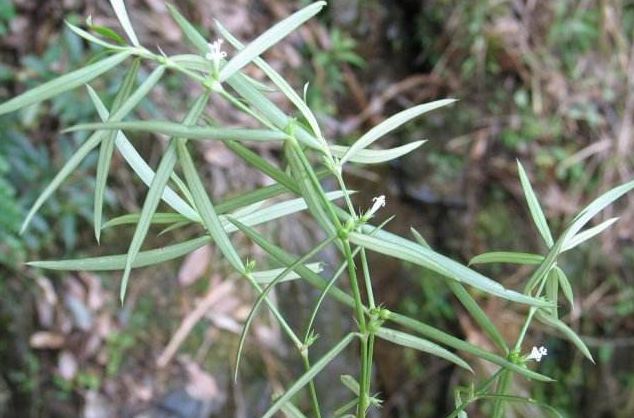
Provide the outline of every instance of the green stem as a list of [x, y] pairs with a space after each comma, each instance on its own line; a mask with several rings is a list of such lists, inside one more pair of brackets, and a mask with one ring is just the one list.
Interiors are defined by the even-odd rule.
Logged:
[[[315, 386], [312, 378], [309, 382], [309, 390], [312, 404], [315, 415], [318, 418], [322, 417], [320, 409], [319, 402]], [[303, 362], [307, 372], [310, 368], [310, 363], [307, 350], [302, 356]]]
[[[521, 329], [512, 353], [519, 353], [523, 342], [535, 313], [537, 312], [537, 308], [531, 307], [524, 323]], [[513, 371], [509, 370], [505, 370], [501, 377], [498, 385], [498, 389], [495, 394], [498, 395], [506, 395], [510, 385], [512, 383]], [[503, 399], [497, 399], [494, 405], [493, 418], [500, 418], [504, 415], [505, 403]], [[540, 297], [546, 282], [547, 274], [545, 274], [536, 293], [535, 297]]]
[[368, 394], [369, 392], [367, 385], [368, 379], [368, 343], [367, 326], [363, 308], [363, 304], [360, 293], [354, 260], [350, 245], [348, 239], [341, 239], [344, 253], [347, 260], [348, 273], [350, 284], [352, 290], [358, 324], [361, 336], [361, 342], [360, 346], [361, 356], [361, 372], [359, 396], [359, 400], [357, 414], [357, 418], [364, 418], [367, 407]]

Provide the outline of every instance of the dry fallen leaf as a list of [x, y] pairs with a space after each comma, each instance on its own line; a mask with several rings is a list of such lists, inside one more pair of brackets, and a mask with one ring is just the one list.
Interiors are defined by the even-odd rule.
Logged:
[[188, 394], [193, 398], [204, 401], [207, 400], [214, 400], [220, 396], [220, 392], [218, 386], [214, 377], [202, 369], [201, 369], [199, 365], [188, 359], [180, 359], [184, 361], [188, 377], [188, 382], [186, 388]]
[[68, 381], [72, 380], [75, 376], [78, 369], [78, 365], [76, 360], [74, 356], [70, 351], [65, 350], [59, 355], [58, 362], [58, 369], [61, 377]]
[[32, 348], [37, 349], [58, 349], [65, 345], [65, 339], [63, 335], [57, 333], [45, 331], [40, 331], [31, 335], [29, 343]]
[[208, 267], [211, 256], [211, 246], [206, 245], [189, 254], [185, 259], [179, 271], [178, 278], [179, 284], [186, 286], [191, 284], [194, 282], [204, 274]]

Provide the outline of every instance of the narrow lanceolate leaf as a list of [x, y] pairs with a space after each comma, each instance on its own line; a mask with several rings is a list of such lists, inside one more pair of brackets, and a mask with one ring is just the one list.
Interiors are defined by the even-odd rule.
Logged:
[[434, 355], [449, 361], [461, 367], [473, 372], [472, 368], [463, 360], [451, 352], [436, 344], [416, 336], [399, 331], [384, 327], [380, 327], [375, 333], [376, 336], [387, 341], [406, 347], [411, 348]]
[[95, 132], [84, 142], [66, 162], [62, 168], [39, 196], [29, 211], [21, 227], [20, 234], [24, 233], [34, 216], [48, 198], [61, 184], [79, 165], [88, 154], [91, 151], [98, 146], [105, 134], [105, 132]]
[[[103, 229], [124, 225], [136, 224], [140, 221], [141, 215], [140, 213], [131, 213], [111, 219], [102, 226]], [[188, 219], [177, 213], [154, 213], [151, 220], [151, 224], [156, 225], [172, 224], [178, 222], [187, 221]]]
[[[319, 125], [313, 113], [301, 97], [295, 91], [285, 79], [267, 63], [259, 57], [255, 57], [253, 61], [273, 82], [300, 111], [309, 124], [315, 135], [319, 138], [323, 138]], [[221, 23], [216, 20], [215, 22], [221, 35], [238, 50], [244, 50], [244, 45], [227, 30]]]
[[[127, 254], [104, 256], [81, 259], [75, 259], [51, 261], [35, 261], [26, 263], [30, 266], [53, 270], [76, 271], [105, 271], [122, 270], [126, 267]], [[211, 242], [211, 237], [206, 236], [200, 237], [180, 243], [138, 253], [132, 265], [133, 268], [143, 267], [153, 265], [184, 256]]]
[[206, 126], [188, 125], [166, 121], [154, 120], [148, 121], [110, 122], [82, 124], [74, 126], [65, 130], [67, 132], [86, 130], [122, 130], [136, 132], [150, 132], [162, 134], [169, 136], [197, 140], [224, 140], [247, 141], [279, 141], [287, 139], [289, 136], [282, 132], [263, 129], [219, 128]]
[[588, 205], [576, 216], [568, 229], [564, 234], [566, 241], [570, 237], [574, 237], [593, 217], [607, 206], [634, 188], [634, 180], [631, 181], [616, 187], [603, 194]]
[[134, 46], [140, 46], [139, 42], [129, 18], [128, 14], [126, 10], [125, 5], [123, 0], [109, 0], [121, 25], [126, 33], [126, 34]]
[[[97, 132], [87, 140], [66, 164], [38, 199], [29, 213], [22, 227], [22, 232], [26, 227], [32, 218], [42, 204], [57, 188], [66, 177], [72, 172], [88, 153], [97, 146], [105, 135], [105, 132]], [[128, 114], [145, 96], [158, 81], [164, 72], [165, 67], [161, 66], [152, 72], [148, 78], [142, 84], [121, 106], [110, 118], [115, 121], [120, 120]], [[35, 91], [39, 88], [37, 88], [31, 91]]]
[[[514, 302], [543, 307], [550, 307], [549, 303], [505, 288], [501, 285], [475, 271], [431, 250], [422, 247], [414, 243], [414, 247], [403, 245], [380, 238], [386, 234], [380, 230], [374, 238], [367, 235], [354, 232], [349, 235], [350, 241], [371, 250], [413, 263], [429, 269], [451, 279], [459, 281], [479, 289], [485, 292]], [[402, 237], [401, 241], [408, 241]]]
[[116, 54], [78, 70], [74, 71], [36, 87], [4, 103], [0, 104], [0, 115], [11, 112], [30, 105], [43, 101], [84, 84], [95, 78], [119, 64], [132, 54], [127, 51]]
[[[126, 265], [127, 254], [121, 255], [98, 257], [75, 260], [47, 261], [37, 261], [32, 263], [34, 266], [57, 270], [123, 270]], [[232, 220], [236, 224], [242, 221], [253, 226], [299, 211], [307, 209], [303, 199], [293, 199], [285, 202], [280, 202], [260, 210]], [[154, 260], [144, 254], [168, 254], [167, 260], [185, 255], [180, 249], [189, 247], [181, 247], [177, 245], [139, 253], [137, 259], [141, 257], [145, 260]], [[309, 281], [313, 281], [317, 287], [323, 290], [327, 285], [325, 279], [306, 266], [298, 266], [297, 271], [304, 279], [306, 274], [310, 274]], [[140, 220], [140, 214], [132, 214], [120, 220], [116, 218], [117, 222], [136, 223]], [[221, 220], [224, 230], [228, 233], [239, 229], [225, 218]], [[285, 265], [288, 260], [291, 265], [296, 258], [283, 252], [284, 256], [278, 260]], [[254, 233], [257, 239], [263, 239], [260, 235], [244, 224], [240, 223], [241, 228], [246, 228], [247, 235]], [[328, 199], [341, 198], [342, 192], [328, 192]], [[347, 298], [337, 289], [332, 291], [339, 297]], [[176, 214], [158, 214], [162, 217], [165, 216], [169, 220], [169, 216], [180, 216]], [[136, 260], [131, 267], [135, 268], [141, 266]], [[142, 266], [159, 263], [155, 263], [143, 264]], [[212, 238], [209, 238], [205, 243], [210, 242]], [[275, 247], [276, 250], [282, 251], [279, 247]], [[256, 241], [259, 245], [261, 241]]]
[[575, 247], [599, 234], [616, 222], [620, 218], [616, 217], [607, 220], [594, 227], [588, 229], [566, 240], [562, 248], [562, 252], [567, 251]]
[[503, 353], [507, 354], [509, 350], [507, 345], [503, 337], [490, 319], [464, 287], [460, 283], [450, 280], [447, 283], [451, 290], [465, 308], [482, 329], [483, 329], [491, 340]]
[[313, 181], [306, 167], [302, 162], [300, 153], [303, 151], [297, 149], [293, 142], [287, 141], [284, 146], [284, 150], [292, 173], [297, 182], [301, 191], [301, 195], [306, 201], [309, 210], [315, 219], [326, 233], [331, 236], [336, 235], [336, 230], [327, 211], [328, 203], [323, 200], [323, 192], [319, 186]]
[[531, 275], [525, 287], [524, 293], [530, 294], [534, 288], [549, 272], [556, 263], [558, 257], [561, 252], [561, 249], [565, 238], [566, 232], [563, 233], [549, 250], [543, 260]]
[[[108, 133], [101, 142], [100, 151], [96, 174], [94, 200], [94, 231], [97, 242], [99, 242], [100, 238], [103, 209], [103, 200], [105, 192], [109, 167], [114, 149], [115, 139], [118, 133], [115, 131]], [[112, 112], [116, 112], [130, 95], [135, 83], [140, 65], [140, 59], [136, 58], [131, 67], [126, 75], [114, 100], [112, 108]]]
[[189, 21], [179, 12], [177, 8], [167, 2], [166, 5], [171, 16], [181, 29], [185, 35], [200, 52], [208, 52], [208, 48], [207, 41]]
[[[509, 352], [508, 347], [504, 339], [490, 319], [464, 287], [458, 282], [450, 279], [447, 283], [450, 289], [473, 318], [487, 334], [493, 343], [494, 342], [505, 355]], [[421, 234], [417, 232], [413, 227], [411, 231], [417, 242], [423, 247], [431, 250], [430, 246], [424, 239]]]
[[88, 32], [83, 29], [78, 27], [67, 21], [64, 22], [74, 33], [88, 41], [106, 48], [109, 49], [122, 51], [130, 48], [126, 46], [116, 45], [106, 42], [103, 40]]
[[390, 117], [381, 123], [371, 129], [365, 134], [360, 137], [350, 148], [340, 161], [342, 165], [353, 157], [359, 151], [366, 148], [374, 142], [395, 129], [408, 122], [414, 118], [432, 110], [454, 103], [455, 99], [444, 99], [416, 106], [398, 113]]
[[[399, 147], [384, 149], [364, 149], [357, 151], [350, 161], [360, 164], [378, 164], [394, 160], [410, 153], [418, 148], [426, 142], [426, 140], [418, 140]], [[341, 158], [348, 152], [349, 147], [334, 145], [330, 145], [330, 148], [333, 155]]]
[[262, 417], [263, 418], [270, 418], [274, 416], [280, 408], [288, 402], [298, 392], [330, 363], [336, 357], [347, 347], [354, 338], [354, 334], [348, 334], [319, 360], [306, 372], [294, 382], [284, 394], [276, 400], [274, 404], [270, 407]]
[[545, 288], [546, 294], [546, 298], [550, 301], [554, 303], [553, 307], [544, 311], [549, 313], [550, 316], [555, 319], [558, 319], [558, 308], [557, 304], [558, 302], [559, 286], [559, 282], [558, 277], [555, 270], [551, 269], [548, 275]]
[[[133, 263], [141, 248], [150, 226], [152, 218], [154, 214], [177, 160], [177, 144], [178, 140], [172, 140], [160, 161], [159, 166], [150, 186], [148, 193], [144, 202], [139, 221], [136, 228], [128, 250], [128, 254], [121, 284], [120, 293], [122, 303], [124, 298]], [[205, 92], [195, 103], [184, 119], [184, 123], [194, 123], [203, 111], [209, 98], [209, 93]]]
[[278, 23], [263, 33], [231, 59], [220, 71], [219, 78], [221, 82], [226, 80], [269, 48], [277, 43], [282, 39], [320, 11], [327, 3], [323, 1], [319, 1], [304, 8]]
[[556, 266], [554, 269], [556, 274], [559, 281], [559, 284], [566, 298], [572, 307], [574, 304], [574, 294], [570, 283], [567, 277], [564, 272], [560, 268]]
[[213, 238], [216, 244], [222, 253], [227, 259], [235, 270], [239, 272], [244, 272], [244, 265], [224, 230], [221, 222], [198, 174], [192, 159], [187, 149], [185, 141], [178, 141], [177, 147], [179, 159], [188, 185], [193, 195], [194, 201], [202, 219], [204, 225]]
[[517, 163], [520, 179], [531, 215], [536, 226], [540, 234], [548, 247], [552, 246], [554, 242], [549, 228], [546, 219], [525, 171], [518, 159]]
[[469, 265], [476, 264], [499, 263], [507, 263], [525, 265], [538, 265], [544, 260], [544, 256], [536, 254], [513, 252], [492, 252], [488, 253], [484, 253], [474, 257], [469, 261]]
[[[303, 198], [298, 198], [277, 203], [237, 217], [238, 220], [248, 226], [253, 226], [289, 215], [307, 209], [308, 205]], [[344, 196], [344, 192], [340, 191], [327, 192], [325, 196], [328, 201], [339, 199]], [[226, 232], [233, 232], [238, 229], [233, 225], [223, 216], [221, 220]]]
[[395, 313], [390, 313], [388, 320], [403, 326], [412, 331], [416, 331], [427, 338], [438, 342], [458, 350], [463, 351], [502, 367], [512, 370], [528, 378], [551, 383], [553, 379], [533, 371], [523, 366], [511, 362], [506, 359], [453, 336], [407, 316], [402, 315]]
[[286, 415], [287, 418], [307, 418], [298, 408], [289, 401], [286, 404], [281, 407], [282, 412]]
[[288, 189], [299, 194], [299, 189], [295, 181], [285, 172], [274, 166], [268, 161], [238, 142], [230, 141], [224, 141], [225, 145], [232, 151], [246, 162]]
[[565, 323], [560, 320], [553, 317], [545, 314], [540, 311], [537, 311], [536, 318], [543, 323], [549, 326], [554, 328], [563, 334], [568, 340], [574, 344], [585, 357], [594, 363], [594, 360], [587, 346], [577, 334], [569, 327]]
[[[286, 269], [282, 268], [267, 270], [252, 272], [251, 275], [256, 282], [260, 284], [266, 284], [270, 283], [282, 273]], [[323, 269], [323, 263], [319, 262], [314, 263], [309, 263], [304, 266], [316, 273], [320, 273]], [[298, 274], [294, 272], [290, 272], [280, 281], [288, 281], [295, 280], [301, 278]]]
[[[141, 156], [124, 134], [118, 130], [115, 145], [125, 160], [144, 183], [149, 187], [155, 175], [153, 170]], [[192, 221], [201, 221], [196, 211], [182, 199], [168, 186], [164, 190], [162, 198], [166, 203], [184, 217]], [[101, 119], [105, 121], [109, 119], [109, 113], [103, 103], [94, 90], [88, 84], [86, 87], [90, 97]]]

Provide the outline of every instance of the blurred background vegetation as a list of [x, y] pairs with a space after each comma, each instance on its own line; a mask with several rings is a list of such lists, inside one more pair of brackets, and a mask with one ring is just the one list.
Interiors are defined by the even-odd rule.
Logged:
[[[517, 176], [515, 158], [527, 167], [554, 231], [578, 208], [605, 189], [632, 178], [634, 118], [634, 1], [618, 0], [400, 0], [332, 0], [326, 11], [266, 55], [298, 90], [309, 80], [309, 104], [319, 114], [329, 138], [345, 144], [387, 116], [413, 104], [449, 97], [461, 99], [453, 108], [432, 113], [390, 137], [385, 146], [428, 138], [423, 148], [394, 165], [352, 173], [356, 188], [364, 191], [359, 203], [381, 193], [388, 195], [387, 212], [398, 215], [390, 227], [406, 235], [411, 225], [423, 233], [434, 248], [464, 262], [476, 254], [492, 250], [544, 251], [530, 221]], [[95, 245], [90, 224], [96, 155], [91, 155], [45, 206], [25, 236], [17, 233], [27, 209], [85, 135], [59, 133], [63, 127], [97, 118], [84, 90], [76, 91], [0, 119], [0, 416], [13, 417], [200, 417], [255, 417], [298, 369], [273, 323], [264, 314], [256, 325], [241, 378], [233, 385], [230, 376], [241, 324], [254, 297], [243, 285], [226, 280], [228, 268], [213, 248], [206, 247], [175, 263], [136, 271], [125, 306], [117, 303], [118, 274], [54, 273], [26, 268], [24, 261], [125, 252], [132, 231], [105, 232], [100, 248]], [[565, 258], [562, 267], [572, 281], [576, 296], [573, 309], [559, 313], [590, 345], [597, 364], [590, 364], [566, 342], [536, 327], [529, 343], [548, 346], [549, 356], [538, 367], [558, 380], [553, 385], [533, 384], [518, 378], [514, 391], [550, 403], [568, 417], [634, 417], [634, 253], [632, 245], [634, 197], [628, 197], [604, 216], [622, 216], [609, 233]], [[0, 101], [93, 59], [98, 52], [65, 29], [63, 19], [80, 24], [91, 14], [95, 23], [119, 30], [107, 2], [94, 0], [0, 0]], [[453, 409], [451, 388], [470, 379], [443, 361], [379, 344], [374, 379], [385, 405], [375, 417], [440, 417]], [[376, 257], [375, 292], [382, 302], [485, 347], [488, 342], [434, 274]], [[308, 1], [258, 0], [175, 1], [184, 14], [209, 35], [215, 18], [246, 41]], [[252, 173], [218, 144], [200, 146], [199, 158], [214, 196], [225, 196], [268, 182]], [[182, 52], [186, 42], [169, 18], [162, 0], [127, 0], [130, 13], [144, 45]], [[137, 210], [146, 191], [117, 157], [107, 193], [107, 216]], [[192, 95], [185, 80], [170, 78], [137, 111], [141, 116], [179, 119]], [[283, 222], [267, 227], [287, 248], [306, 249], [316, 230], [312, 224]], [[517, 334], [522, 316], [501, 301], [475, 295], [510, 340]], [[356, 367], [344, 360], [317, 381], [332, 407], [348, 395], [331, 389], [339, 374]], [[292, 283], [281, 289], [294, 295], [295, 322], [304, 323], [313, 294]], [[520, 288], [529, 269], [493, 267], [482, 270], [511, 287]], [[333, 306], [322, 320], [332, 328], [346, 329], [350, 317]], [[157, 142], [133, 139], [153, 167], [162, 153]], [[115, 72], [93, 83], [111, 101], [121, 75]], [[210, 110], [220, 120], [249, 124], [218, 104]], [[541, 410], [509, 409], [508, 417], [542, 416]], [[488, 417], [489, 405], [481, 404], [469, 412], [471, 417]], [[280, 150], [266, 146], [257, 150], [274, 161]], [[491, 373], [491, 364], [480, 363], [477, 372]], [[319, 343], [325, 347], [333, 336], [323, 335]], [[158, 236], [152, 246], [170, 241]], [[250, 69], [254, 78], [264, 78], [256, 69]], [[288, 110], [282, 95], [273, 95]]]

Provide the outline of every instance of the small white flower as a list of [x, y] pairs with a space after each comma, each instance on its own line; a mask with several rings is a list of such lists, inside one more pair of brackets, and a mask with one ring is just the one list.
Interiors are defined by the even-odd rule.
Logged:
[[372, 217], [380, 208], [385, 207], [386, 203], [386, 199], [384, 195], [380, 195], [382, 196], [375, 197], [372, 199], [374, 203], [370, 210], [364, 216], [368, 219]]
[[226, 52], [222, 51], [221, 48], [223, 41], [222, 39], [218, 39], [212, 43], [208, 43], [209, 48], [210, 52], [205, 55], [207, 59], [213, 62], [214, 69], [216, 73], [219, 69], [220, 61], [227, 56]]
[[526, 361], [531, 360], [535, 360], [538, 362], [540, 362], [542, 358], [548, 354], [547, 350], [545, 347], [541, 346], [542, 347], [533, 347], [531, 352], [525, 359]]

